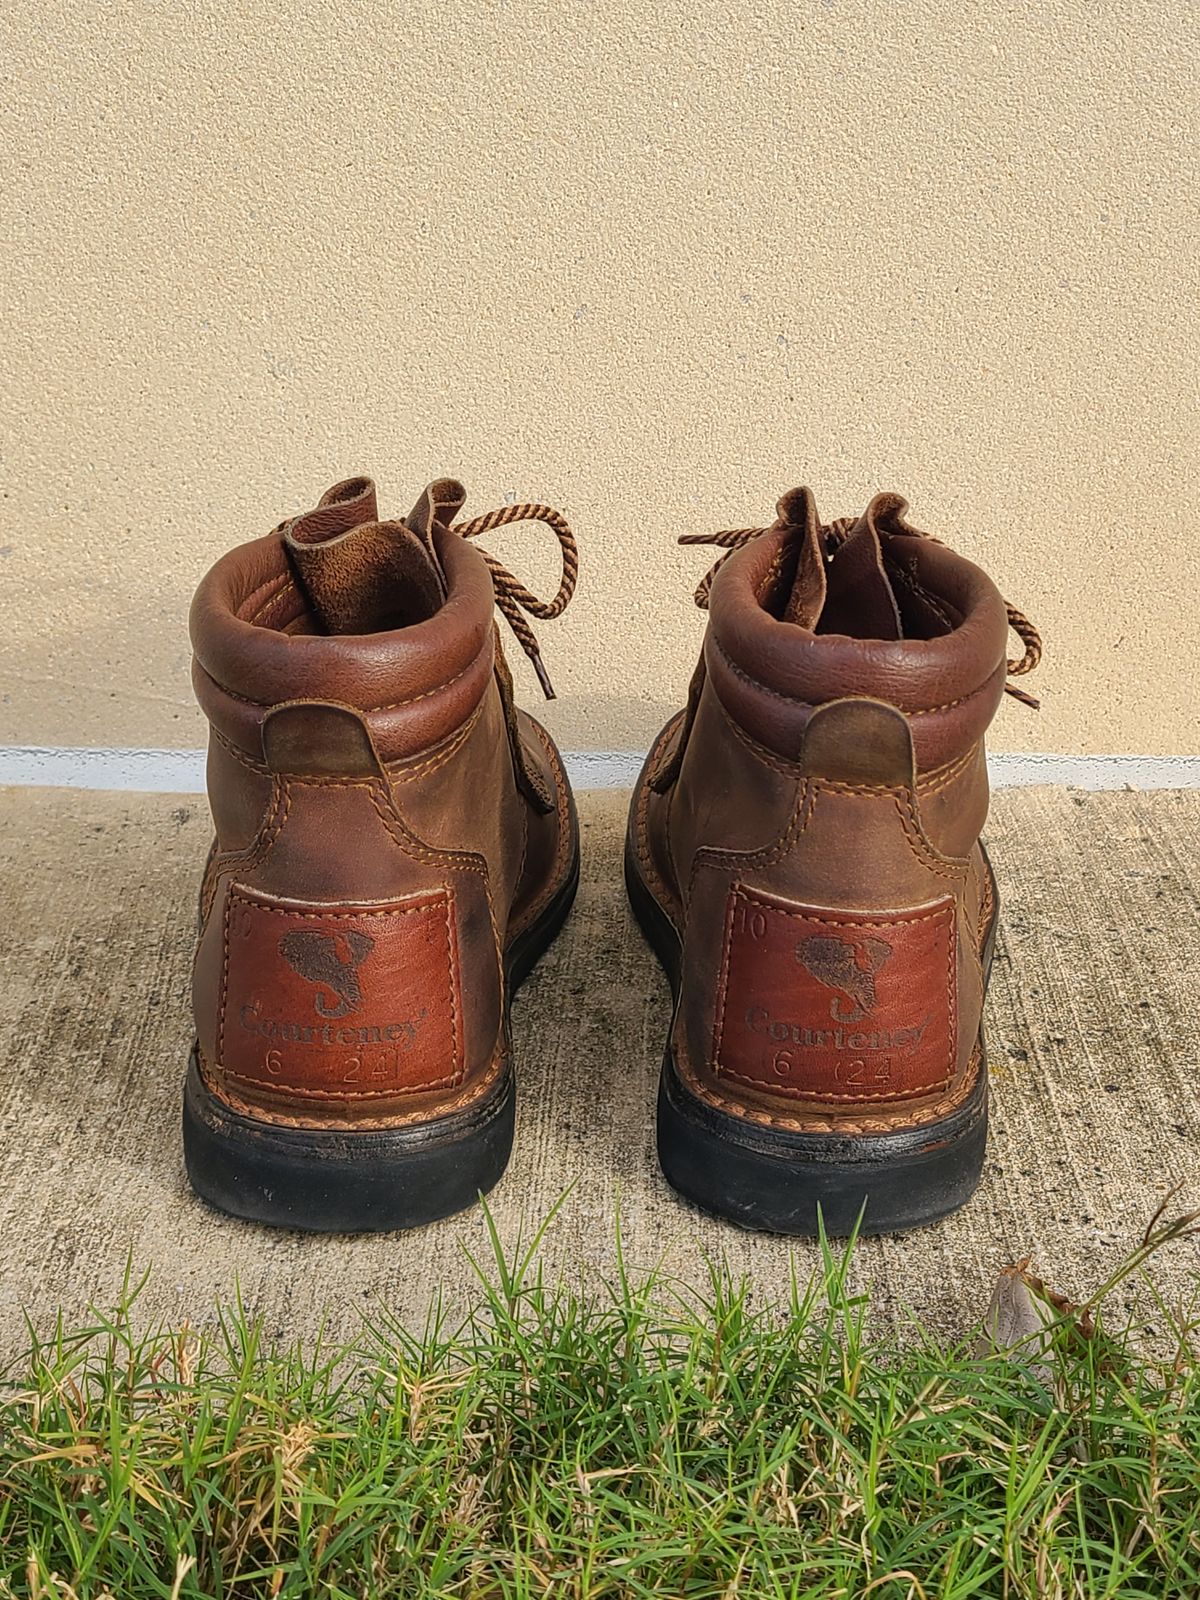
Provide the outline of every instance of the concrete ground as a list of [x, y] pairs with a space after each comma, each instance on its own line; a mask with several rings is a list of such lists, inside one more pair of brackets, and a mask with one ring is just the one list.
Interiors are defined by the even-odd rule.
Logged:
[[[352, 1331], [363, 1309], [382, 1303], [417, 1321], [434, 1290], [468, 1295], [473, 1273], [465, 1255], [488, 1249], [479, 1210], [414, 1234], [334, 1239], [272, 1232], [220, 1218], [191, 1197], [183, 1177], [178, 1130], [179, 1093], [189, 1043], [188, 992], [196, 886], [209, 835], [206, 807], [194, 797], [0, 789], [0, 1351], [21, 1342], [23, 1310], [43, 1325], [58, 1306], [73, 1315], [117, 1297], [128, 1260], [151, 1271], [140, 1313], [204, 1322], [236, 1286], [273, 1332], [299, 1337], [323, 1319], [334, 1334]], [[863, 1241], [856, 1266], [883, 1316], [902, 1326], [909, 1309], [942, 1334], [958, 1334], [982, 1314], [999, 1269], [1024, 1255], [1061, 1291], [1082, 1298], [1133, 1245], [1174, 1184], [1184, 1184], [1172, 1207], [1200, 1206], [1200, 792], [1087, 793], [1043, 789], [1002, 791], [995, 799], [988, 837], [1005, 905], [989, 1004], [993, 1129], [984, 1186], [965, 1212], [920, 1234]], [[515, 1006], [514, 1024], [521, 1094], [516, 1155], [491, 1204], [504, 1241], [527, 1234], [570, 1185], [542, 1252], [548, 1270], [591, 1282], [614, 1267], [613, 1213], [620, 1204], [627, 1259], [702, 1282], [706, 1258], [723, 1256], [767, 1297], [784, 1291], [792, 1257], [805, 1275], [817, 1259], [813, 1247], [745, 1233], [702, 1216], [675, 1199], [655, 1166], [651, 1118], [669, 996], [628, 912], [619, 871], [625, 795], [584, 795], [584, 876], [574, 916]], [[1156, 1259], [1154, 1279], [1172, 1298], [1196, 1290], [1200, 1243], [1178, 1243]]]

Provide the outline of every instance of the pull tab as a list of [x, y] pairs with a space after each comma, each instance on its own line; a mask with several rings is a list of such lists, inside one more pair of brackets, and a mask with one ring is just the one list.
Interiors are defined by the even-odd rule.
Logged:
[[444, 577], [433, 539], [434, 527], [448, 528], [462, 510], [466, 500], [466, 491], [463, 483], [451, 478], [434, 480], [425, 488], [406, 520], [406, 525], [422, 543], [441, 584], [443, 597], [445, 593]]
[[345, 533], [359, 524], [377, 520], [377, 501], [375, 485], [369, 477], [357, 476], [342, 481], [330, 488], [321, 498], [316, 508], [293, 519], [282, 526], [286, 542], [293, 546], [316, 544]]
[[806, 776], [848, 786], [870, 785], [885, 788], [914, 789], [916, 782], [915, 755], [910, 724], [902, 712], [885, 702], [863, 697], [849, 697], [825, 703], [814, 710], [805, 728], [800, 763]]
[[892, 494], [875, 495], [862, 516], [831, 555], [826, 575], [827, 593], [818, 631], [885, 640], [902, 640], [903, 634], [901, 619], [892, 586], [884, 567], [880, 522], [893, 517], [900, 520], [907, 502]]
[[291, 701], [269, 709], [262, 723], [262, 741], [265, 760], [273, 775], [303, 778], [335, 777], [353, 779], [379, 779], [385, 776], [365, 719], [358, 711], [342, 705], [317, 701]]
[[777, 508], [779, 526], [799, 529], [796, 573], [782, 619], [810, 630], [815, 627], [825, 605], [827, 584], [819, 518], [813, 492], [806, 487], [791, 490], [779, 500]]

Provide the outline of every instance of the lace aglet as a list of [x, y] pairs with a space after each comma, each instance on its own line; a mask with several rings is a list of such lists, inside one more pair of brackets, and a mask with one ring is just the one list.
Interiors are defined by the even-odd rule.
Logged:
[[1005, 692], [1021, 703], [1036, 711], [1041, 711], [1041, 700], [1012, 685], [1005, 685]]
[[530, 657], [546, 700], [549, 701], [557, 698], [550, 679], [539, 654]]

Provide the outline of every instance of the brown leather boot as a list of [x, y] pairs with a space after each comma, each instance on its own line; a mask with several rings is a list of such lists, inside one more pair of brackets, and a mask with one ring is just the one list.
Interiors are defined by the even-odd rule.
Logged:
[[[1031, 670], [1041, 653], [1036, 633], [978, 568], [905, 523], [902, 498], [877, 495], [861, 519], [821, 527], [808, 489], [786, 494], [773, 527], [680, 541], [731, 546], [696, 594], [711, 616], [687, 708], [662, 730], [636, 787], [628, 834], [627, 883], [635, 911], [677, 994], [659, 1093], [658, 1145], [665, 1176], [686, 1197], [745, 1226], [797, 1233], [852, 1231], [864, 1207], [865, 1231], [893, 1231], [929, 1222], [964, 1203], [980, 1178], [986, 1136], [987, 1080], [980, 1022], [996, 924], [996, 886], [979, 837], [989, 803], [983, 740], [1011, 674]], [[1021, 662], [1005, 662], [1010, 623], [1027, 646]]]
[[[183, 1116], [187, 1169], [196, 1192], [220, 1209], [263, 1222], [325, 1231], [412, 1227], [464, 1208], [501, 1177], [513, 1141], [514, 1091], [508, 1020], [510, 997], [565, 920], [578, 880], [578, 829], [559, 753], [540, 724], [516, 709], [493, 615], [497, 602], [551, 692], [532, 634], [518, 607], [547, 618], [563, 610], [575, 585], [575, 543], [562, 517], [543, 505], [518, 505], [454, 526], [465, 492], [449, 479], [430, 485], [406, 522], [378, 522], [374, 485], [361, 477], [331, 488], [316, 509], [225, 555], [201, 582], [191, 611], [195, 690], [211, 724], [208, 783], [217, 836], [204, 877], [193, 998], [198, 1039], [188, 1075]], [[563, 546], [563, 579], [556, 599], [545, 605], [468, 540], [512, 520], [545, 521]]]

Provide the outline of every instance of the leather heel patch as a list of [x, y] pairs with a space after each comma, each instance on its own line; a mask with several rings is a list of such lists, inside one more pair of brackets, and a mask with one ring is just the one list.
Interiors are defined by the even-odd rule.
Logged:
[[227, 1077], [289, 1098], [353, 1101], [451, 1087], [464, 1076], [459, 964], [452, 893], [443, 889], [384, 904], [299, 906], [234, 884], [226, 903], [218, 1043], [219, 1067]]
[[950, 898], [904, 912], [857, 913], [802, 907], [735, 884], [728, 899], [714, 1037], [714, 1072], [773, 1095], [833, 1102], [887, 1102], [928, 1094], [946, 1087], [953, 1075], [957, 1050], [957, 980], [954, 900]]

